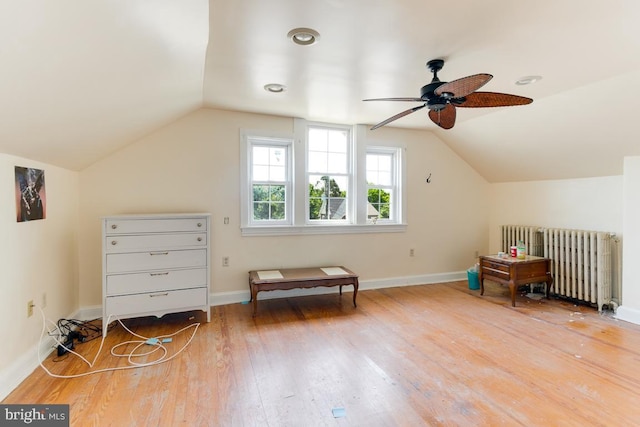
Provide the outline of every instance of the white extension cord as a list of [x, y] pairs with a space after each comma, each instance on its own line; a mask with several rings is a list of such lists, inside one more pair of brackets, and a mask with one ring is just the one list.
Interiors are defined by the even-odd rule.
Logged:
[[[43, 360], [40, 353], [40, 345], [38, 345], [38, 360], [39, 364], [45, 371], [49, 375], [56, 378], [76, 378], [98, 373], [138, 368], [157, 365], [171, 360], [180, 354], [191, 342], [195, 336], [200, 323], [194, 323], [183, 328], [171, 334], [154, 337], [145, 337], [133, 332], [124, 325], [120, 319], [116, 319], [122, 327], [140, 340], [126, 341], [115, 345], [111, 350], [112, 355], [118, 357], [126, 357], [130, 365], [118, 367], [100, 369], [78, 374], [70, 375], [60, 375], [50, 372], [43, 364]], [[168, 350], [163, 344], [167, 340], [191, 328], [193, 328], [193, 332], [185, 344], [174, 354], [168, 357]], [[56, 335], [51, 331], [47, 330], [47, 321], [52, 324], [58, 329], [58, 326], [53, 322], [46, 319], [44, 311], [39, 307], [42, 316], [43, 326], [40, 341], [41, 342], [45, 335], [45, 331], [55, 340], [58, 345], [65, 346]], [[77, 356], [81, 359], [92, 369], [103, 348], [105, 337], [103, 332], [100, 346], [92, 362], [89, 362], [86, 358], [74, 351], [67, 348], [68, 352]], [[151, 362], [139, 363], [133, 361], [133, 358], [147, 356], [161, 350], [163, 353], [161, 357]], [[122, 354], [115, 351], [117, 348], [131, 344], [136, 344], [133, 350], [127, 354]], [[152, 349], [144, 353], [136, 353], [141, 347], [149, 345]], [[111, 315], [103, 327], [107, 327], [111, 320]]]

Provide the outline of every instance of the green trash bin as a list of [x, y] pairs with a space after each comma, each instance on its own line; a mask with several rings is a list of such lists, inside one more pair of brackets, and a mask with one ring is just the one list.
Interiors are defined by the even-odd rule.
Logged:
[[468, 279], [468, 283], [469, 289], [474, 290], [478, 290], [480, 287], [478, 275], [478, 272], [472, 269], [468, 269], [467, 271]]

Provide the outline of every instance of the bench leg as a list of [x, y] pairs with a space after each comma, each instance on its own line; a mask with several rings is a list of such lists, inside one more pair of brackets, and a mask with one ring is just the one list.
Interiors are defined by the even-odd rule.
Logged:
[[353, 286], [354, 286], [353, 303], [354, 307], [357, 307], [356, 300], [358, 289], [359, 283], [358, 285], [358, 281], [357, 277], [354, 281]]
[[251, 287], [251, 298], [253, 309], [252, 317], [255, 317], [257, 314], [257, 286], [253, 285]]

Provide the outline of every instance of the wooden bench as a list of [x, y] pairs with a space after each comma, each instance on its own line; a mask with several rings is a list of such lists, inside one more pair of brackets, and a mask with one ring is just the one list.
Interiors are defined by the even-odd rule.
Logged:
[[249, 271], [249, 282], [251, 294], [251, 300], [253, 303], [253, 316], [255, 317], [257, 313], [257, 295], [259, 291], [288, 290], [298, 288], [311, 288], [323, 286], [327, 287], [336, 286], [340, 287], [340, 295], [342, 295], [342, 286], [347, 285], [351, 285], [354, 287], [353, 300], [354, 307], [357, 307], [356, 302], [356, 298], [358, 290], [358, 275], [343, 266], [337, 267], [322, 267], [289, 269]]

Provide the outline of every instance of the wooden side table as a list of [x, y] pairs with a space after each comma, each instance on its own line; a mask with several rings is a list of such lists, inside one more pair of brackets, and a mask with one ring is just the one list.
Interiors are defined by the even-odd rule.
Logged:
[[518, 286], [533, 283], [542, 282], [546, 283], [546, 297], [549, 298], [550, 289], [553, 283], [553, 279], [550, 272], [550, 259], [546, 258], [528, 255], [523, 259], [514, 258], [509, 256], [505, 258], [494, 255], [488, 255], [479, 257], [479, 281], [481, 290], [480, 294], [483, 295], [484, 291], [484, 279], [488, 279], [504, 285], [508, 285], [510, 290], [512, 306], [515, 306], [515, 294]]

